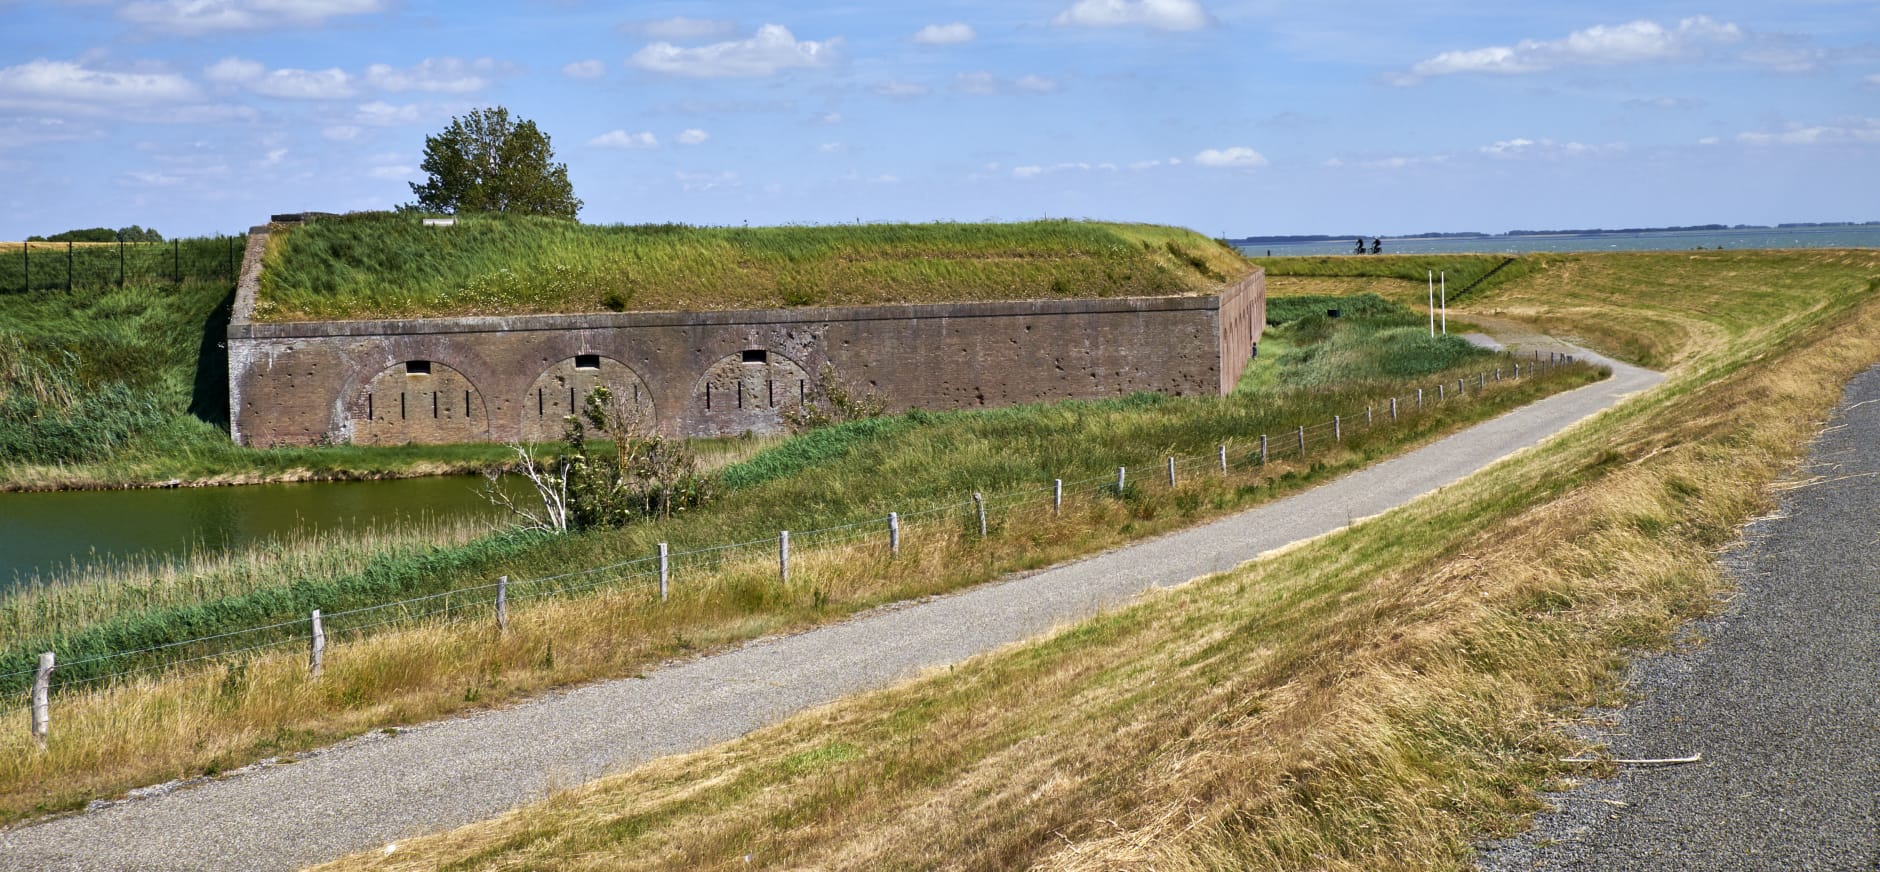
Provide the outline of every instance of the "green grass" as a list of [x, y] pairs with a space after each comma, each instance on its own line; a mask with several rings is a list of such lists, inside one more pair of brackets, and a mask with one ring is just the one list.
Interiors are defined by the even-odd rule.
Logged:
[[[1424, 340], [1395, 341], [1398, 314], [1343, 320], [1300, 338], [1296, 327], [1274, 329], [1274, 342], [1293, 348], [1252, 368], [1274, 372], [1258, 379], [1276, 388], [1237, 391], [1227, 398], [1176, 398], [1147, 393], [1111, 400], [1034, 404], [980, 412], [912, 413], [844, 424], [791, 439], [722, 470], [728, 493], [717, 503], [662, 524], [559, 538], [504, 534], [447, 549], [389, 550], [382, 559], [347, 562], [339, 572], [320, 564], [307, 571], [284, 566], [277, 585], [256, 585], [252, 566], [205, 572], [194, 587], [198, 595], [155, 600], [132, 595], [61, 608], [61, 584], [0, 597], [0, 672], [13, 672], [51, 644], [65, 662], [295, 619], [316, 607], [332, 612], [488, 584], [497, 574], [524, 578], [645, 557], [663, 540], [678, 551], [775, 536], [777, 529], [806, 530], [907, 513], [975, 491], [997, 493], [1046, 483], [1107, 477], [1118, 465], [1154, 469], [1167, 454], [1208, 457], [1219, 444], [1232, 444], [1243, 462], [1259, 433], [1290, 434], [1295, 426], [1324, 424], [1336, 414], [1350, 416], [1386, 396], [1429, 385], [1429, 378], [1487, 355], [1464, 344], [1439, 354], [1408, 354], [1395, 358], [1350, 349], [1414, 349]], [[1350, 436], [1346, 450], [1398, 443], [1454, 417], [1479, 411], [1432, 411], [1400, 426]], [[117, 661], [61, 669], [62, 679], [77, 681], [131, 664]], [[265, 635], [213, 643], [190, 655], [264, 642]], [[284, 638], [298, 629], [287, 627], [272, 636]]]
[[1253, 262], [1265, 269], [1269, 277], [1350, 278], [1384, 278], [1416, 283], [1417, 287], [1426, 291], [1432, 274], [1445, 273], [1450, 303], [1458, 305], [1466, 295], [1477, 294], [1528, 275], [1548, 262], [1543, 255], [1430, 254], [1422, 255], [1275, 257], [1252, 258]]
[[494, 445], [368, 447], [361, 446], [260, 450], [235, 446], [228, 437], [225, 351], [222, 346], [232, 288], [227, 282], [183, 282], [0, 293], [0, 489], [119, 486], [175, 480], [219, 482], [379, 477], [472, 470], [508, 461], [506, 448]]
[[1209, 293], [1251, 271], [1237, 251], [1187, 230], [1150, 225], [1065, 221], [733, 228], [677, 226], [593, 226], [557, 219], [496, 214], [460, 216], [454, 228], [423, 227], [415, 216], [368, 212], [283, 228], [270, 239], [255, 318], [272, 321], [571, 312], [674, 310], [1187, 294]]

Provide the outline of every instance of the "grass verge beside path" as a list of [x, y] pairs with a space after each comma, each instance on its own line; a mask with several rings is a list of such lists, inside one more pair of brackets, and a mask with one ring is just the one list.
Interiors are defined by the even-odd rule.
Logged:
[[[882, 439], [860, 439], [837, 456], [752, 486], [721, 515], [552, 542], [529, 550], [524, 568], [594, 566], [609, 554], [648, 556], [655, 541], [672, 540], [676, 549], [738, 540], [728, 531], [803, 529], [777, 519], [866, 518], [862, 542], [801, 543], [787, 586], [776, 582], [775, 555], [767, 541], [702, 574], [679, 565], [671, 601], [659, 604], [648, 581], [602, 587], [590, 595], [517, 604], [508, 637], [493, 641], [484, 599], [473, 597], [445, 619], [379, 629], [366, 637], [330, 623], [326, 673], [308, 682], [299, 643], [236, 662], [59, 697], [59, 724], [48, 752], [35, 752], [23, 733], [0, 734], [0, 815], [14, 817], [63, 808], [143, 784], [213, 772], [391, 724], [408, 723], [526, 696], [549, 687], [634, 673], [666, 658], [695, 654], [769, 633], [803, 628], [882, 603], [946, 591], [1099, 550], [1269, 499], [1595, 376], [1580, 366], [1499, 386], [1365, 432], [1353, 421], [1342, 444], [1318, 447], [1304, 463], [1274, 455], [1265, 470], [1249, 465], [1248, 435], [1265, 422], [1320, 420], [1363, 400], [1357, 389], [1208, 401], [1143, 398], [923, 417], [925, 425]], [[899, 559], [886, 559], [878, 519], [890, 509], [981, 489], [996, 497], [1022, 486], [1031, 492], [1024, 523], [996, 498], [987, 540], [960, 512], [910, 522]], [[1145, 472], [1119, 499], [1073, 488], [1080, 478], [1108, 479], [1119, 460]], [[507, 565], [498, 559], [421, 580], [431, 585], [462, 579], [484, 585]], [[1168, 452], [1199, 458], [1174, 489], [1155, 482]], [[1067, 480], [1064, 515], [1049, 516], [1049, 470]], [[1208, 473], [1218, 443], [1230, 442], [1236, 469], [1231, 476]], [[293, 599], [311, 593], [297, 588], [257, 593]]]
[[[1815, 261], [1812, 271], [1773, 288], [1741, 284], [1742, 307], [1715, 307], [1708, 293], [1722, 284], [1692, 275], [1687, 296], [1656, 298], [1647, 308], [1663, 320], [1705, 326], [1670, 338], [1658, 352], [1684, 362], [1666, 385], [1549, 444], [1418, 503], [1285, 553], [896, 688], [843, 701], [703, 752], [666, 758], [484, 823], [344, 859], [327, 869], [586, 869], [744, 867], [880, 868], [1455, 868], [1468, 865], [1478, 836], [1509, 831], [1538, 806], [1536, 792], [1571, 775], [1557, 758], [1582, 751], [1559, 728], [1585, 706], [1616, 704], [1628, 653], [1665, 645], [1678, 622], [1713, 609], [1724, 582], [1712, 558], [1743, 522], [1770, 506], [1770, 485], [1793, 467], [1849, 377], [1880, 357], [1880, 254]], [[1605, 289], [1552, 301], [1563, 310], [1618, 320], [1629, 310]], [[1809, 300], [1758, 323], [1754, 313], [1807, 288]]]

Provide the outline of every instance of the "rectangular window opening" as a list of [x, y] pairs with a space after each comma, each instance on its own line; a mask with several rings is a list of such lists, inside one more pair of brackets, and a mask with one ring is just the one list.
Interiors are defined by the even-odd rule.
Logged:
[[545, 417], [545, 393], [543, 388], [538, 388], [538, 418]]
[[439, 412], [439, 395], [437, 392], [433, 392], [433, 415], [434, 419], [440, 417]]
[[575, 368], [586, 370], [598, 370], [600, 367], [600, 355], [596, 354], [581, 354], [575, 356]]
[[773, 408], [776, 406], [775, 393], [775, 386], [774, 379], [767, 381], [767, 393], [768, 405]]
[[740, 380], [736, 385], [737, 408], [742, 409], [744, 406], [744, 398], [742, 388], [742, 383]]
[[407, 395], [401, 392], [400, 397], [400, 419], [403, 420], [407, 419]]
[[369, 421], [375, 417], [374, 412], [374, 403], [373, 396], [370, 392], [368, 395], [368, 414], [367, 416]]
[[799, 379], [799, 403], [806, 403], [806, 381], [802, 379]]
[[467, 389], [464, 394], [464, 404], [463, 406], [464, 416], [467, 420], [471, 406], [471, 393]]
[[710, 411], [712, 407], [712, 387], [708, 382], [705, 387], [705, 410]]
[[767, 350], [761, 349], [746, 349], [741, 354], [741, 359], [744, 364], [764, 364], [768, 362], [768, 354]]
[[432, 362], [427, 360], [414, 360], [406, 362], [406, 371], [408, 375], [432, 375]]

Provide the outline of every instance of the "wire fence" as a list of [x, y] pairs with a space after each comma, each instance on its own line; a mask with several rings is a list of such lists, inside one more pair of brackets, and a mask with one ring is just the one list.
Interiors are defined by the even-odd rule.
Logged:
[[320, 651], [325, 644], [358, 641], [384, 629], [438, 623], [505, 621], [507, 605], [576, 596], [606, 588], [644, 587], [652, 603], [666, 598], [677, 575], [694, 582], [759, 557], [776, 560], [776, 572], [787, 580], [792, 561], [802, 559], [805, 550], [839, 547], [872, 538], [891, 551], [899, 546], [901, 534], [916, 526], [947, 522], [962, 524], [963, 536], [986, 536], [991, 516], [1009, 520], [1015, 508], [1042, 499], [1057, 514], [1072, 499], [1129, 498], [1156, 487], [1174, 488], [1202, 474], [1220, 474], [1306, 460], [1355, 436], [1414, 419], [1438, 405], [1477, 397], [1499, 383], [1530, 378], [1578, 362], [1569, 355], [1502, 356], [1497, 366], [1370, 403], [1351, 414], [1275, 432], [1249, 433], [1204, 455], [1170, 454], [1148, 468], [1120, 466], [1112, 473], [1073, 480], [1056, 479], [990, 493], [952, 498], [908, 512], [674, 552], [661, 543], [661, 553], [547, 576], [499, 580], [431, 594], [183, 639], [136, 649], [87, 656], [71, 661], [0, 673], [0, 691], [11, 695], [31, 686], [35, 731], [50, 695], [72, 693], [197, 666], [208, 661], [234, 661], [283, 650]]
[[92, 290], [139, 284], [180, 284], [186, 281], [236, 281], [246, 244], [246, 235], [218, 236], [160, 242], [109, 242], [105, 243], [33, 242], [0, 245], [0, 294], [17, 294], [38, 291]]

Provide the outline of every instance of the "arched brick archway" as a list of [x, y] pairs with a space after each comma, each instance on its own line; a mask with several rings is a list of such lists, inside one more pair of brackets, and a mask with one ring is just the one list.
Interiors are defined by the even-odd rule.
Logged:
[[368, 381], [352, 412], [351, 430], [355, 444], [451, 443], [489, 440], [490, 430], [486, 402], [473, 383], [458, 370], [433, 360], [410, 360], [388, 367]]
[[652, 393], [642, 378], [629, 366], [612, 358], [596, 354], [581, 354], [558, 362], [539, 376], [518, 403], [520, 411], [519, 434], [523, 441], [543, 442], [559, 439], [563, 436], [565, 416], [578, 413], [584, 408], [586, 399], [596, 386], [605, 386], [613, 396], [616, 407], [636, 416], [650, 429], [657, 420]]
[[789, 406], [799, 404], [814, 387], [814, 378], [804, 367], [788, 357], [766, 349], [749, 349], [717, 360], [694, 385], [690, 418], [698, 425], [692, 429], [699, 435], [736, 435], [748, 432], [773, 432], [783, 428], [782, 412]]

